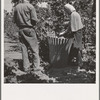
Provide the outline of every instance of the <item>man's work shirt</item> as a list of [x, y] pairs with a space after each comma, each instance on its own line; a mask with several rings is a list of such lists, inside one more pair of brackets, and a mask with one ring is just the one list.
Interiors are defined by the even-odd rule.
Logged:
[[71, 26], [71, 31], [74, 32], [75, 32], [83, 28], [83, 26], [80, 15], [75, 11], [71, 13], [71, 24], [70, 22]]
[[36, 8], [32, 7], [34, 6], [29, 3], [19, 3], [16, 7], [15, 5], [14, 14], [14, 21], [17, 25], [19, 27], [25, 27], [23, 26], [27, 27], [31, 27], [35, 25], [38, 20], [37, 17], [35, 9]]

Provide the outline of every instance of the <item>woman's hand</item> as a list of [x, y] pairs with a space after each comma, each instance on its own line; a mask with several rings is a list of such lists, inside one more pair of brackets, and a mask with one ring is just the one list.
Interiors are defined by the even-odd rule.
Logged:
[[63, 36], [65, 34], [65, 30], [64, 32], [59, 33], [59, 36]]
[[68, 26], [69, 26], [70, 22], [69, 21], [65, 21], [63, 24], [63, 25]]

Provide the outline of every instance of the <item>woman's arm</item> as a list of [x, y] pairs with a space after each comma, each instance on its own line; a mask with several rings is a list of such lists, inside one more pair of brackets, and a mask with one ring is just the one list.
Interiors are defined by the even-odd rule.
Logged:
[[62, 36], [70, 32], [71, 32], [71, 27], [69, 22], [68, 28], [64, 31], [59, 34], [59, 36]]

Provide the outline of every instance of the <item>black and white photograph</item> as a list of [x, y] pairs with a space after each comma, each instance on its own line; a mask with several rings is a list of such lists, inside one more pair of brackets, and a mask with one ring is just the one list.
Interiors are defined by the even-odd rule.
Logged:
[[44, 83], [48, 84], [55, 83], [75, 84], [80, 83], [85, 84], [87, 83], [92, 84], [96, 84], [96, 28], [96, 0], [4, 0], [4, 36], [4, 80], [3, 80], [5, 84], [12, 83], [10, 84], [15, 83], [19, 84], [23, 83], [27, 84], [29, 83], [33, 84]]
[[99, 0], [1, 0], [1, 68], [1, 100], [99, 100], [99, 87], [100, 83], [99, 78], [100, 74], [99, 63], [99, 29]]

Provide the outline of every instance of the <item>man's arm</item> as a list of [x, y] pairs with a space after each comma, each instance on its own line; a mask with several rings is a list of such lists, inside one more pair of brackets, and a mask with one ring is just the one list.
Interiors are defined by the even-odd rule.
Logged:
[[13, 22], [16, 23], [16, 12], [14, 7], [12, 14], [13, 14]]
[[36, 11], [34, 7], [32, 7], [31, 12], [31, 22], [33, 26], [36, 25], [37, 21], [38, 23], [39, 21], [37, 17]]

